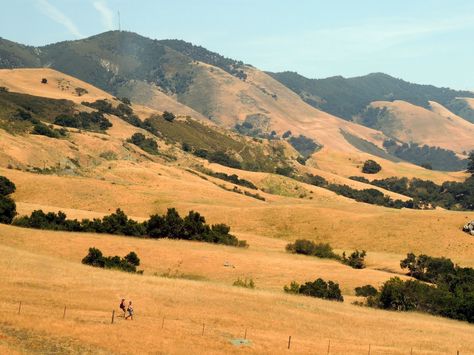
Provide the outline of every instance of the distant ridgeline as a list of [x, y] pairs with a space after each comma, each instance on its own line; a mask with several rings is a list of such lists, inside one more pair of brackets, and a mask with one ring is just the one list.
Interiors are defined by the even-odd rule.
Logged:
[[[246, 80], [246, 75], [243, 70], [244, 66], [242, 62], [223, 57], [202, 47], [178, 40], [153, 40], [131, 32], [121, 31], [109, 31], [83, 40], [67, 41], [40, 47], [25, 46], [0, 38], [0, 68], [12, 68], [41, 67], [48, 64], [54, 69], [78, 78], [115, 95], [119, 95], [123, 87], [131, 80], [140, 80], [155, 84], [172, 94], [183, 94], [194, 79], [193, 62], [198, 61], [213, 65], [242, 80]], [[120, 62], [120, 73], [115, 70]]]
[[387, 101], [402, 100], [426, 108], [430, 108], [429, 101], [435, 101], [446, 107], [454, 113], [469, 121], [474, 122], [474, 110], [463, 100], [457, 98], [462, 97], [474, 97], [474, 93], [470, 91], [459, 91], [427, 85], [413, 84], [382, 73], [375, 73], [360, 77], [348, 78], [338, 76], [322, 79], [309, 79], [294, 72], [267, 73], [295, 92], [305, 101], [312, 106], [347, 120], [352, 120], [354, 116], [358, 115], [363, 112], [370, 103], [376, 101]]

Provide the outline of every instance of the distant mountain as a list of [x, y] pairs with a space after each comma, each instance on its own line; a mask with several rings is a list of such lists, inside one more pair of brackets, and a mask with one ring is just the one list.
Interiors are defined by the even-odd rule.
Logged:
[[221, 126], [232, 129], [244, 121], [264, 135], [274, 132], [279, 135], [289, 131], [296, 135], [303, 134], [316, 140], [318, 144], [332, 147], [338, 150], [350, 151], [355, 150], [341, 134], [341, 130], [354, 134], [381, 146], [381, 136], [376, 132], [327, 114], [308, 105], [289, 89], [263, 72], [240, 61], [230, 59], [201, 47], [179, 40], [153, 40], [134, 33], [121, 31], [111, 31], [80, 40], [62, 42], [36, 48], [25, 46], [0, 39], [0, 51], [5, 54], [0, 68], [49, 67], [80, 79], [119, 97], [125, 96], [135, 102], [160, 110], [174, 100], [194, 110], [202, 119], [206, 118]]
[[322, 79], [309, 79], [294, 72], [267, 73], [298, 94], [304, 101], [317, 108], [347, 120], [352, 120], [354, 116], [359, 115], [370, 104], [375, 101], [389, 101], [402, 100], [421, 107], [430, 108], [430, 101], [434, 101], [446, 107], [456, 114], [474, 123], [474, 112], [465, 100], [457, 99], [461, 97], [474, 98], [474, 93], [469, 91], [458, 91], [445, 88], [440, 88], [430, 85], [422, 85], [410, 83], [383, 73], [373, 73], [365, 76], [349, 78], [338, 76]]
[[[308, 79], [295, 73], [266, 73], [240, 61], [227, 58], [217, 53], [181, 40], [153, 40], [131, 32], [110, 31], [84, 39], [62, 42], [40, 47], [31, 47], [0, 39], [0, 68], [49, 67], [87, 82], [117, 97], [128, 97], [134, 102], [160, 111], [169, 110], [203, 120], [209, 120], [228, 129], [244, 128], [248, 135], [279, 137], [288, 132], [295, 137], [303, 135], [314, 140], [313, 144], [348, 154], [362, 150], [370, 143], [383, 150], [383, 142], [390, 138], [403, 143], [414, 143], [447, 149], [459, 153], [473, 149], [474, 143], [470, 138], [474, 131], [474, 126], [458, 117], [453, 112], [467, 120], [474, 111], [466, 101], [456, 97], [474, 97], [474, 93], [414, 84], [379, 73], [357, 78], [336, 77], [318, 80]], [[350, 135], [367, 143], [355, 146], [348, 140]], [[437, 108], [436, 114], [432, 114], [431, 102], [450, 109]], [[408, 107], [403, 103], [411, 103], [413, 107]], [[420, 112], [425, 119], [421, 123]], [[453, 141], [453, 135], [461, 138]]]
[[170, 94], [180, 94], [186, 91], [193, 78], [193, 61], [198, 61], [218, 67], [236, 77], [245, 78], [245, 74], [241, 69], [244, 63], [232, 60], [198, 46], [179, 40], [153, 40], [131, 32], [110, 31], [81, 40], [61, 42], [41, 47], [30, 47], [6, 40], [0, 38], [0, 68], [13, 68], [46, 66], [77, 77], [112, 93], [117, 94], [124, 83], [130, 80], [141, 80], [155, 84]]

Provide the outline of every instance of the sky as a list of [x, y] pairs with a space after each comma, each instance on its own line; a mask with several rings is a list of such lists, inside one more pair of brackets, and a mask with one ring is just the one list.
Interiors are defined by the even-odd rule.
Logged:
[[295, 71], [310, 78], [320, 78], [338, 75], [348, 77], [364, 75], [373, 72], [383, 72], [412, 82], [461, 89], [474, 90], [474, 0], [399, 0], [393, 1], [367, 0], [164, 0], [1, 0], [2, 5], [0, 15], [0, 37], [25, 44], [38, 46], [65, 40], [75, 40], [109, 30], [118, 29], [118, 11], [120, 11], [122, 30], [132, 31], [154, 39], [181, 39], [199, 45], [228, 57], [244, 61], [266, 71]]

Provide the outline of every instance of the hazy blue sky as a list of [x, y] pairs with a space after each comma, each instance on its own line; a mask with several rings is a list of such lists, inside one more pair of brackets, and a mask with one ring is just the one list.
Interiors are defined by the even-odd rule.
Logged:
[[474, 89], [474, 1], [466, 0], [333, 0], [329, 1], [311, 0], [147, 0], [3, 0], [0, 15], [0, 37], [31, 45], [40, 45], [85, 37], [117, 27], [117, 9], [121, 12], [122, 28], [156, 39], [177, 38], [198, 44], [229, 57], [242, 60], [264, 70], [275, 71], [292, 70], [313, 78], [337, 75], [350, 76], [364, 75], [370, 72], [383, 72], [415, 82], [464, 89]]

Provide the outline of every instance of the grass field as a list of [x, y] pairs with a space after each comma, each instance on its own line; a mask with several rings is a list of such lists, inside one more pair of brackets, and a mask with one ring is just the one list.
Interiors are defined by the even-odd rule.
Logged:
[[[347, 274], [341, 285], [372, 280], [375, 275], [384, 273], [371, 270], [358, 271], [329, 262], [283, 254], [263, 238], [248, 250], [186, 242], [142, 240], [122, 237], [23, 230], [13, 227], [1, 227], [0, 251], [9, 257], [0, 259], [1, 302], [4, 317], [0, 323], [0, 345], [8, 349], [29, 353], [185, 353], [192, 347], [196, 353], [239, 353], [243, 351], [230, 343], [232, 339], [243, 337], [246, 328], [251, 345], [245, 349], [252, 353], [282, 353], [287, 351], [288, 335], [292, 336], [291, 352], [300, 353], [324, 353], [331, 339], [331, 354], [366, 354], [370, 343], [372, 353], [407, 354], [412, 347], [417, 354], [455, 353], [458, 348], [464, 355], [473, 352], [474, 328], [468, 324], [414, 313], [396, 313], [351, 306], [349, 296], [344, 304], [298, 296], [285, 295], [281, 290], [259, 282], [260, 277], [256, 277], [257, 289], [249, 290], [230, 286], [232, 278], [222, 263], [228, 259], [237, 265], [229, 273], [244, 274], [245, 264], [272, 282], [280, 283], [291, 275], [297, 277], [315, 277]], [[79, 264], [81, 251], [92, 244], [100, 247], [107, 254], [127, 252], [132, 247], [143, 260], [144, 275], [131, 275], [116, 271], [101, 270]], [[154, 269], [159, 271], [181, 257], [192, 272], [205, 275], [206, 270], [211, 271], [205, 280], [172, 279], [153, 276]], [[117, 315], [114, 325], [110, 324], [112, 310], [116, 309], [121, 296], [134, 301], [136, 315], [134, 321], [126, 321]], [[21, 315], [17, 311], [21, 300]], [[64, 305], [67, 309], [64, 320]]]

